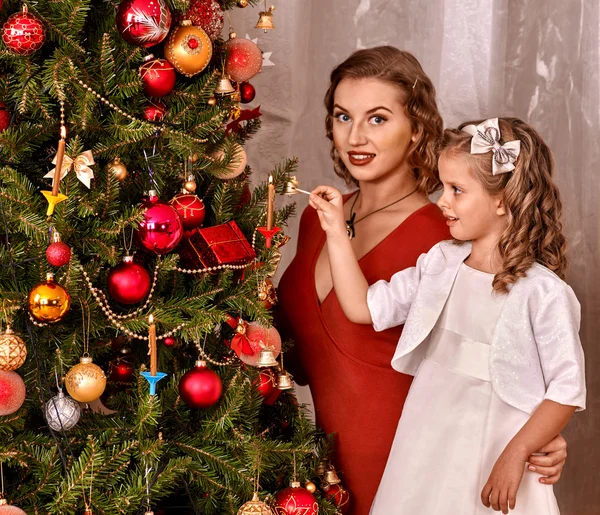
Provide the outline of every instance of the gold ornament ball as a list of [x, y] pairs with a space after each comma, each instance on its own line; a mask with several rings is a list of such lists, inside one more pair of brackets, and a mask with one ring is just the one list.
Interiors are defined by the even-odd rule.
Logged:
[[190, 158], [190, 160], [192, 163], [196, 163], [198, 161], [198, 157], [199, 158], [197, 153], [193, 153]]
[[244, 8], [248, 6], [248, 0], [238, 0], [237, 4], [239, 7]]
[[70, 305], [70, 297], [66, 290], [59, 284], [54, 281], [53, 274], [49, 273], [46, 280], [35, 286], [30, 292], [28, 299], [28, 306], [30, 314], [39, 322], [50, 323], [54, 323], [60, 321], [65, 315], [69, 309]]
[[125, 165], [121, 162], [119, 157], [115, 157], [109, 165], [109, 173], [115, 176], [115, 178], [121, 182], [123, 182], [127, 176], [128, 171]]
[[211, 106], [215, 106], [217, 103], [216, 97], [213, 96], [208, 99], [207, 104]]
[[13, 371], [21, 367], [25, 361], [27, 356], [27, 350], [26, 345], [20, 337], [14, 334], [10, 327], [7, 327], [6, 331], [0, 337], [0, 370]]
[[307, 481], [305, 485], [306, 490], [312, 494], [313, 493], [315, 493], [316, 489], [316, 484], [310, 481]]
[[71, 368], [66, 375], [65, 380], [65, 384], [67, 391], [72, 398], [79, 402], [85, 403], [93, 401], [99, 398], [105, 390], [106, 384], [106, 377], [101, 368], [93, 363], [92, 358], [88, 356], [80, 357], [80, 363]]
[[210, 38], [202, 28], [193, 26], [191, 21], [184, 19], [179, 27], [172, 32], [167, 41], [164, 49], [165, 57], [175, 68], [178, 72], [188, 77], [191, 77], [203, 71], [208, 65], [211, 59], [213, 50]]
[[255, 492], [252, 500], [247, 502], [241, 506], [236, 515], [273, 515], [273, 512], [269, 506], [265, 503], [259, 500], [258, 494]]
[[197, 187], [197, 185], [195, 180], [187, 180], [184, 185], [184, 189], [188, 192], [190, 193], [194, 193], [196, 191]]
[[[238, 176], [244, 172], [247, 162], [247, 156], [245, 150], [240, 144], [236, 143], [234, 146], [233, 156], [226, 168], [226, 170], [217, 175], [217, 178], [222, 179], [232, 179]], [[225, 156], [224, 150], [217, 150], [211, 157], [218, 159], [223, 159]]]

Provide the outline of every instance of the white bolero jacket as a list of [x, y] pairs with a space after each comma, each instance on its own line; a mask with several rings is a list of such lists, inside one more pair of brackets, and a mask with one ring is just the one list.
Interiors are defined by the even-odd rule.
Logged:
[[[578, 333], [580, 325], [580, 305], [572, 289], [550, 270], [539, 264], [534, 264], [527, 272], [527, 276], [519, 279], [511, 286], [494, 331], [490, 346], [489, 371], [494, 391], [505, 403], [531, 414], [545, 398], [565, 405], [575, 406], [580, 410], [585, 409], [586, 389], [584, 375], [584, 356]], [[367, 299], [375, 331], [380, 331], [405, 323], [404, 328], [392, 360], [392, 367], [399, 372], [414, 375], [426, 355], [429, 335], [441, 314], [461, 265], [471, 252], [471, 242], [456, 244], [450, 240], [435, 245], [428, 253], [420, 256], [415, 267], [405, 269], [393, 275], [389, 282], [380, 280], [369, 287]]]

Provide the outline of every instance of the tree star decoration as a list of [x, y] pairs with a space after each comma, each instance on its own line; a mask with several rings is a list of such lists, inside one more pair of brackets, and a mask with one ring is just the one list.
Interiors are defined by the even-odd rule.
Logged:
[[[270, 59], [272, 55], [273, 52], [262, 52], [263, 56], [263, 61], [262, 66], [264, 67], [271, 66], [275, 66], [275, 62], [274, 64]], [[248, 33], [247, 35], [246, 33], [246, 39], [248, 39], [254, 43], [258, 45], [258, 38], [251, 38]]]
[[[66, 176], [72, 165], [78, 178], [88, 189], [91, 187], [91, 179], [95, 176], [90, 166], [95, 164], [93, 157], [92, 151], [88, 150], [80, 154], [73, 160], [72, 158], [65, 154], [61, 170], [61, 180]], [[56, 167], [43, 177], [45, 178], [54, 178]], [[51, 163], [56, 165], [56, 155]]]

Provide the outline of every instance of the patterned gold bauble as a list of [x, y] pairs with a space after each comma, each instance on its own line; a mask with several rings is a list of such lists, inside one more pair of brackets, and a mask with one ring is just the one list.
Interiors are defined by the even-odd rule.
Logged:
[[28, 306], [30, 314], [39, 322], [52, 323], [60, 321], [65, 315], [69, 309], [70, 305], [70, 297], [67, 291], [59, 284], [54, 281], [54, 275], [48, 272], [46, 280], [38, 284], [30, 291], [28, 299]]
[[93, 363], [91, 357], [83, 355], [80, 359], [80, 363], [71, 368], [66, 375], [65, 380], [65, 386], [70, 396], [77, 401], [84, 403], [93, 401], [99, 398], [105, 390], [106, 384], [106, 377], [102, 369]]
[[25, 361], [27, 356], [27, 350], [25, 342], [11, 330], [10, 326], [7, 326], [6, 330], [0, 337], [0, 370], [13, 371], [21, 367]]
[[165, 45], [165, 57], [175, 68], [181, 74], [191, 77], [203, 71], [208, 65], [212, 56], [212, 43], [209, 37], [204, 30], [199, 27], [193, 26], [191, 21], [185, 19], [178, 28], [171, 33]]
[[247, 502], [241, 506], [236, 515], [273, 515], [273, 512], [269, 506], [263, 502], [260, 501], [257, 493], [255, 492], [252, 500]]
[[121, 162], [119, 157], [115, 157], [109, 164], [109, 173], [121, 182], [123, 182], [127, 176], [128, 172], [127, 167]]

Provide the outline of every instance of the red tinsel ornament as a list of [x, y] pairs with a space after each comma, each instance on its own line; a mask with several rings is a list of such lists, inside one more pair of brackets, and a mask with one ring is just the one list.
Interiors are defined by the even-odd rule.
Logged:
[[160, 201], [155, 191], [151, 191], [148, 201], [144, 203], [147, 208], [144, 214], [144, 219], [140, 222], [138, 230], [138, 238], [143, 247], [152, 252], [159, 255], [166, 254], [173, 250], [180, 242], [183, 237], [183, 221], [176, 209], [167, 203]]
[[256, 75], [261, 71], [263, 59], [261, 49], [249, 39], [235, 37], [228, 40], [225, 44], [225, 48], [227, 52], [227, 57], [225, 65], [225, 73], [233, 80], [239, 83], [247, 81]]
[[11, 15], [6, 21], [2, 30], [2, 38], [7, 48], [14, 53], [21, 55], [31, 55], [42, 47], [45, 41], [46, 35], [46, 29], [42, 22], [34, 15], [28, 12], [27, 6], [23, 5], [22, 11]]
[[166, 114], [167, 113], [167, 109], [165, 104], [159, 101], [155, 101], [148, 104], [144, 109], [144, 116], [145, 120], [152, 122], [161, 122]]
[[146, 62], [141, 66], [139, 71], [142, 79], [144, 93], [149, 96], [154, 97], [161, 97], [170, 93], [174, 88], [176, 81], [176, 73], [174, 68], [166, 59], [155, 59], [151, 54], [145, 58]]
[[133, 45], [146, 47], [150, 47], [161, 42], [167, 37], [171, 24], [171, 13], [167, 5], [166, 0], [122, 0], [117, 8], [116, 21], [117, 27], [124, 40]]
[[11, 114], [6, 107], [4, 103], [0, 102], [0, 132], [1, 132], [9, 128], [11, 119]]
[[183, 220], [184, 229], [189, 230], [202, 226], [206, 210], [203, 202], [200, 198], [193, 194], [187, 192], [178, 194], [169, 202], [177, 211]]
[[26, 393], [25, 385], [20, 375], [13, 371], [0, 371], [0, 416], [5, 416], [16, 412], [22, 405], [25, 399]]
[[181, 397], [185, 404], [192, 408], [208, 408], [217, 403], [221, 396], [222, 392], [222, 383], [220, 377], [212, 370], [207, 368], [206, 362], [199, 360], [196, 364], [195, 368], [190, 370], [183, 375], [179, 383], [179, 392]]
[[323, 488], [326, 496], [332, 503], [336, 505], [340, 512], [344, 515], [347, 513], [350, 507], [350, 495], [348, 491], [340, 484], [330, 484]]
[[276, 515], [317, 515], [319, 511], [317, 502], [314, 496], [307, 490], [301, 487], [299, 482], [293, 481], [290, 487], [284, 489], [277, 493], [275, 500], [275, 511]]
[[212, 41], [216, 40], [221, 34], [224, 24], [224, 12], [222, 7], [217, 0], [191, 0], [185, 19], [191, 20], [193, 25], [200, 27], [204, 30]]
[[137, 304], [146, 298], [151, 288], [151, 279], [147, 269], [134, 261], [132, 256], [125, 256], [122, 262], [114, 267], [110, 270], [107, 279], [108, 292], [110, 296], [118, 302], [125, 305]]
[[264, 399], [264, 404], [271, 406], [276, 402], [281, 392], [277, 387], [277, 377], [273, 370], [269, 368], [261, 369], [258, 380], [255, 384], [259, 392]]
[[256, 91], [253, 85], [248, 82], [244, 82], [239, 85], [240, 97], [240, 102], [245, 104], [253, 101], [256, 95]]

